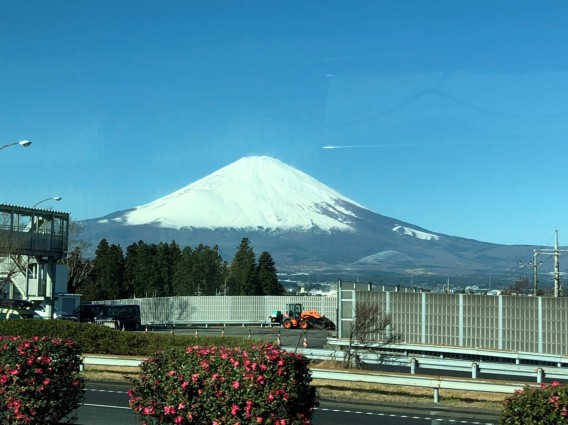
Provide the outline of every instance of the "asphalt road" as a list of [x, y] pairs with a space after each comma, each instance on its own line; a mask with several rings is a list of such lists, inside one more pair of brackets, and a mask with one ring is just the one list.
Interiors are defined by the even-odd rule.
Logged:
[[[415, 425], [470, 424], [497, 425], [498, 421], [494, 415], [477, 413], [470, 411], [455, 411], [432, 407], [426, 408], [419, 406], [388, 406], [361, 404], [348, 401], [334, 401], [320, 400], [320, 407], [316, 409], [313, 420], [314, 425], [343, 425], [353, 423], [364, 425]], [[134, 425], [138, 423], [133, 413], [128, 406], [128, 384], [111, 382], [88, 382], [85, 404], [78, 410], [78, 425]]]
[[281, 345], [287, 349], [297, 347], [302, 348], [305, 341], [309, 348], [323, 348], [327, 343], [327, 339], [331, 331], [326, 330], [310, 329], [304, 331], [300, 329], [284, 329], [279, 327], [259, 326], [230, 326], [224, 327], [220, 326], [212, 327], [188, 327], [187, 326], [170, 328], [164, 327], [150, 327], [148, 331], [159, 333], [172, 333], [172, 329], [175, 334], [186, 335], [192, 335], [207, 336], [213, 336], [240, 337], [266, 340], [267, 342], [276, 344], [279, 334]]

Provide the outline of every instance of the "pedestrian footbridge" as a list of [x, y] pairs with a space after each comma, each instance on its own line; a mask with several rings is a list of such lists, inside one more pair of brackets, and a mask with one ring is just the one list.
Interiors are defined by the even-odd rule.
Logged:
[[19, 298], [34, 301], [48, 301], [53, 300], [57, 261], [66, 257], [67, 253], [69, 230], [69, 214], [50, 210], [0, 204], [0, 278], [1, 292], [0, 297], [7, 298]]

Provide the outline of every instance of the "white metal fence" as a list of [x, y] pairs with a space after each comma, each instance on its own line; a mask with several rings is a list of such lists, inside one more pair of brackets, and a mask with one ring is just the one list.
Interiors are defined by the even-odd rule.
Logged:
[[362, 290], [352, 284], [346, 284], [340, 287], [339, 306], [338, 338], [347, 338], [355, 316], [358, 302], [374, 303], [382, 312], [390, 315], [392, 319], [392, 330], [402, 336], [404, 342], [412, 344], [428, 344], [441, 346], [480, 347], [499, 350], [561, 355], [565, 356], [568, 352], [568, 297], [555, 298], [547, 297], [470, 295], [466, 294], [420, 293], [389, 292]]
[[270, 315], [275, 310], [284, 311], [287, 303], [301, 303], [304, 311], [314, 309], [336, 323], [337, 307], [337, 298], [333, 296], [326, 297], [306, 296], [180, 296], [171, 297], [123, 299], [106, 301], [98, 301], [94, 303], [115, 304], [140, 304], [142, 324], [265, 324], [270, 322]]

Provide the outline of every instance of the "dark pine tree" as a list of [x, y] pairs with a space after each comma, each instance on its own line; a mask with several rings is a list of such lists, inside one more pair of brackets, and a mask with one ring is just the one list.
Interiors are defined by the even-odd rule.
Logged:
[[255, 255], [248, 238], [243, 238], [238, 248], [230, 267], [229, 290], [229, 295], [262, 295], [262, 289], [259, 283], [257, 275], [257, 269]]
[[193, 265], [192, 247], [186, 246], [182, 250], [178, 261], [175, 266], [173, 278], [173, 293], [177, 296], [187, 296], [194, 295], [195, 290], [192, 273]]
[[273, 259], [268, 252], [265, 251], [261, 253], [258, 262], [257, 273], [258, 279], [264, 295], [282, 295], [285, 293], [285, 289], [278, 280], [276, 267]]
[[175, 266], [176, 254], [180, 249], [174, 244], [159, 243], [156, 247], [156, 255], [154, 260], [156, 272], [156, 280], [155, 285], [157, 296], [168, 296], [172, 295], [172, 286]]
[[102, 300], [117, 299], [121, 291], [124, 269], [124, 259], [122, 250], [119, 245], [109, 245], [106, 239], [102, 239], [98, 246], [95, 255], [95, 264], [96, 272], [95, 285], [93, 297]]
[[121, 298], [127, 298], [134, 297], [136, 294], [134, 289], [135, 287], [134, 283], [135, 279], [137, 256], [138, 245], [144, 243], [142, 241], [129, 245], [126, 249], [125, 262], [125, 266], [123, 280], [123, 293], [121, 294]]
[[222, 291], [226, 273], [226, 263], [222, 260], [217, 246], [211, 247], [201, 244], [195, 248], [185, 247], [181, 252], [179, 260], [176, 264], [174, 274], [173, 282], [174, 293], [177, 295], [215, 295], [218, 291]]
[[133, 284], [134, 294], [138, 297], [153, 297], [160, 296], [161, 292], [160, 283], [159, 272], [156, 267], [157, 247], [155, 244], [147, 244], [141, 241], [140, 241], [137, 248], [136, 257], [133, 274]]

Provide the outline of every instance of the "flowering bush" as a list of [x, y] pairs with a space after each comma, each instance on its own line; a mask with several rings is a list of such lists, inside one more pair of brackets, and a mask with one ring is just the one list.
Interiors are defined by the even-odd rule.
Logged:
[[141, 374], [133, 383], [133, 388], [129, 391], [131, 407], [143, 424], [193, 424], [226, 425], [264, 424], [283, 425], [310, 424], [315, 404], [315, 389], [310, 385], [311, 373], [308, 368], [308, 360], [303, 356], [282, 351], [273, 346], [267, 345], [249, 348], [227, 347], [187, 347], [185, 351], [174, 351], [160, 352], [141, 365]]
[[521, 424], [547, 424], [554, 425], [568, 423], [568, 386], [554, 381], [551, 385], [542, 384], [540, 387], [533, 387], [527, 386], [522, 390], [517, 390], [514, 395], [507, 398], [504, 403], [504, 409], [501, 416], [501, 423], [506, 425]]
[[[82, 362], [80, 350], [72, 341], [43, 337], [28, 338], [0, 336], [0, 424], [46, 424], [60, 421], [79, 407], [84, 395], [84, 381], [79, 374]], [[68, 417], [66, 422], [71, 422], [76, 418]]]

